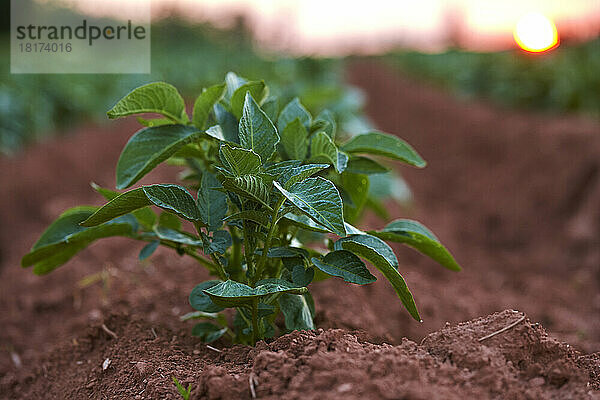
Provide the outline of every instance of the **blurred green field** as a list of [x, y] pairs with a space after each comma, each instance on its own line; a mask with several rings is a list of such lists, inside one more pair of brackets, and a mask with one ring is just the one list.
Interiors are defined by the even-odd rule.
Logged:
[[[279, 55], [258, 52], [250, 40], [250, 35], [242, 26], [228, 31], [221, 31], [207, 25], [189, 25], [179, 21], [166, 20], [152, 26], [152, 74], [106, 75], [67, 74], [63, 75], [43, 74], [22, 75], [10, 74], [9, 57], [4, 58], [0, 69], [0, 153], [12, 153], [44, 137], [71, 129], [79, 123], [107, 121], [105, 112], [120, 98], [132, 89], [144, 83], [161, 80], [174, 84], [191, 103], [203, 87], [223, 79], [228, 70], [250, 79], [263, 78], [276, 93], [288, 100], [300, 93], [302, 102], [315, 113], [326, 107], [340, 115], [340, 122], [348, 131], [358, 131], [364, 128], [365, 122], [360, 115], [363, 99], [360, 91], [343, 84], [342, 79], [343, 64], [340, 60], [305, 58], [296, 59]], [[0, 43], [2, 53], [9, 55], [9, 39], [6, 34]]]
[[574, 45], [563, 45], [550, 52], [541, 54], [531, 54], [516, 50], [493, 53], [480, 53], [457, 50], [452, 50], [439, 54], [427, 54], [409, 51], [396, 52], [381, 57], [384, 61], [412, 76], [439, 85], [462, 97], [471, 98], [479, 97], [489, 99], [498, 104], [510, 107], [561, 112], [579, 112], [600, 118], [600, 38], [582, 44]]

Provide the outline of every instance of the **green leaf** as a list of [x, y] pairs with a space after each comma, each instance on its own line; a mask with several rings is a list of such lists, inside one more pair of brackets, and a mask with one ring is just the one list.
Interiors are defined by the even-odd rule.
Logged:
[[401, 161], [413, 166], [421, 168], [425, 167], [426, 163], [416, 151], [407, 143], [396, 136], [380, 132], [370, 132], [372, 133], [363, 134], [355, 136], [348, 142], [341, 147], [344, 151], [350, 153], [362, 153], [378, 155]]
[[146, 259], [152, 255], [158, 247], [160, 245], [160, 241], [158, 240], [154, 240], [143, 247], [138, 256], [139, 260], [142, 261]]
[[244, 175], [255, 175], [262, 172], [262, 167], [261, 158], [254, 151], [230, 146], [227, 144], [221, 144], [219, 151], [220, 158], [222, 163], [225, 168], [232, 176], [237, 177]]
[[91, 187], [103, 197], [107, 200], [109, 201], [120, 195], [122, 193], [115, 191], [111, 190], [100, 186], [94, 182], [91, 182]]
[[205, 244], [199, 238], [186, 232], [183, 232], [173, 229], [159, 226], [154, 228], [154, 232], [159, 239], [168, 241], [184, 245], [187, 245], [197, 247], [201, 247]]
[[213, 235], [210, 239], [210, 244], [204, 247], [205, 254], [212, 254], [216, 253], [220, 254], [224, 254], [228, 248], [232, 245], [232, 238], [229, 232], [224, 230], [220, 230], [213, 233]]
[[265, 162], [269, 160], [275, 151], [276, 146], [280, 139], [276, 129], [266, 114], [260, 108], [250, 94], [246, 94], [243, 110], [243, 114], [239, 123], [239, 129], [240, 145], [245, 148], [252, 150], [259, 155], [262, 161]]
[[279, 162], [265, 166], [265, 172], [270, 175], [273, 176], [274, 180], [279, 180], [282, 175], [287, 174], [294, 168], [300, 166], [302, 163], [302, 161], [296, 160], [288, 160]]
[[316, 313], [314, 300], [310, 292], [306, 292], [303, 296], [307, 304], [312, 317], [314, 320]]
[[166, 125], [157, 127], [145, 128], [139, 131], [132, 136], [121, 153], [117, 165], [117, 171], [116, 176], [118, 189], [123, 189], [131, 186], [162, 162], [166, 160], [177, 152], [183, 146], [200, 138], [204, 133], [193, 127], [180, 125]]
[[183, 99], [175, 87], [169, 84], [162, 82], [155, 82], [136, 88], [119, 101], [112, 109], [107, 112], [108, 117], [112, 119], [130, 115], [144, 113], [156, 113], [161, 114], [173, 121], [183, 123], [187, 122], [187, 116], [183, 117], [185, 113], [185, 104]]
[[281, 145], [287, 157], [291, 159], [302, 160], [306, 158], [308, 150], [308, 132], [298, 117], [290, 123], [281, 131]]
[[[174, 159], [182, 159], [197, 158], [202, 159], [206, 153], [195, 143], [191, 143], [183, 146], [173, 155], [172, 154], [171, 158], [167, 161], [171, 163], [178, 162], [182, 162]], [[208, 130], [204, 133], [208, 134]]]
[[308, 286], [312, 281], [314, 277], [315, 273], [313, 267], [305, 268], [302, 260], [300, 263], [293, 266], [291, 275], [292, 277], [292, 281], [295, 285], [300, 286]]
[[286, 294], [282, 294], [278, 300], [279, 306], [284, 315], [285, 325], [288, 330], [311, 330], [315, 329], [313, 320], [309, 306], [304, 296], [300, 295]]
[[273, 305], [260, 302], [259, 301], [258, 308], [258, 315], [259, 319], [261, 319], [270, 315], [274, 315], [275, 308]]
[[141, 187], [118, 195], [94, 213], [81, 223], [81, 227], [90, 227], [98, 225], [141, 208], [151, 205], [152, 203], [147, 197], [142, 186]]
[[337, 148], [329, 136], [324, 132], [317, 132], [313, 137], [311, 141], [311, 159], [316, 160], [322, 160], [327, 162], [335, 166], [337, 162]]
[[27, 255], [23, 257], [21, 264], [24, 268], [35, 264], [34, 273], [46, 273], [66, 262], [79, 251], [98, 239], [113, 236], [131, 236], [137, 231], [138, 227], [136, 220], [131, 216], [125, 216], [109, 223], [89, 228], [80, 226], [80, 222], [86, 219], [97, 209], [93, 207], [76, 207], [66, 211], [46, 229]]
[[153, 127], [165, 125], [170, 125], [174, 123], [171, 119], [165, 118], [146, 119], [141, 117], [137, 117], [137, 122], [146, 127]]
[[[389, 172], [391, 173], [383, 174], [379, 174], [370, 176], [369, 197], [373, 199], [384, 199], [391, 198], [402, 204], [406, 205], [411, 203], [413, 197], [410, 188], [403, 178], [394, 171]], [[387, 220], [388, 218], [383, 218]]]
[[33, 251], [38, 251], [52, 245], [83, 239], [94, 239], [100, 237], [95, 234], [100, 234], [107, 229], [121, 228], [121, 225], [125, 225], [129, 233], [133, 233], [137, 228], [135, 221], [131, 221], [131, 218], [122, 219], [112, 224], [107, 224], [96, 230], [81, 226], [80, 222], [84, 220], [94, 213], [96, 209], [95, 207], [80, 206], [69, 209], [59, 216], [44, 232], [32, 248]]
[[386, 173], [390, 171], [390, 169], [382, 165], [371, 159], [365, 157], [359, 156], [354, 156], [349, 159], [346, 170], [348, 172], [360, 174], [365, 174], [369, 175], [374, 174], [379, 174]]
[[225, 178], [223, 181], [223, 186], [225, 189], [244, 197], [260, 203], [270, 209], [269, 202], [269, 195], [270, 189], [263, 181], [261, 177], [253, 175], [244, 175], [239, 177], [229, 178]]
[[215, 304], [224, 307], [236, 307], [249, 304], [253, 299], [276, 294], [286, 293], [301, 294], [308, 290], [304, 287], [297, 287], [289, 282], [282, 280], [272, 279], [274, 280], [267, 280], [259, 281], [254, 289], [249, 286], [235, 281], [229, 280], [220, 283], [210, 288], [204, 290], [204, 293], [208, 295]]
[[330, 229], [328, 229], [322, 225], [317, 223], [310, 218], [306, 215], [302, 214], [303, 215], [297, 215], [293, 213], [286, 213], [283, 218], [289, 222], [303, 229], [308, 230], [314, 232], [324, 233], [328, 233]]
[[[151, 229], [156, 221], [157, 215], [148, 207], [143, 207], [132, 212], [132, 213], [140, 224], [146, 229]], [[106, 200], [110, 201], [119, 196], [122, 193], [101, 187], [100, 186], [92, 182], [91, 185], [93, 189], [103, 196]], [[178, 223], [180, 221], [177, 219]]]
[[233, 115], [238, 119], [242, 116], [242, 114], [247, 93], [249, 93], [254, 100], [255, 98], [260, 105], [268, 94], [268, 89], [264, 82], [265, 81], [250, 81], [237, 88], [231, 97], [230, 104]]
[[200, 217], [195, 201], [191, 195], [183, 187], [176, 185], [158, 185], [144, 186], [121, 194], [109, 202], [99, 209], [86, 220], [82, 222], [82, 226], [88, 227], [98, 225], [111, 220], [117, 217], [149, 205], [154, 205], [192, 221], [198, 221]]
[[225, 141], [226, 140], [221, 126], [219, 125], [215, 125], [210, 127], [204, 132], [209, 136], [215, 138], [221, 141]]
[[215, 104], [213, 108], [215, 118], [217, 122], [221, 128], [222, 133], [225, 140], [234, 143], [239, 144], [238, 125], [238, 121], [233, 114], [229, 112], [220, 104]]
[[366, 267], [362, 260], [350, 251], [344, 250], [336, 250], [325, 255], [322, 259], [314, 258], [311, 259], [314, 265], [322, 271], [330, 275], [341, 277], [344, 281], [361, 285], [368, 284], [376, 281], [376, 277], [373, 276]]
[[269, 279], [265, 279], [258, 281], [254, 290], [255, 290], [257, 296], [265, 296], [273, 294], [283, 293], [298, 294], [303, 294], [307, 292], [307, 289], [304, 287], [299, 287], [287, 281], [280, 279], [271, 278]]
[[216, 103], [220, 101], [225, 92], [226, 86], [224, 82], [223, 84], [214, 85], [204, 90], [197, 98], [194, 104], [192, 119], [193, 124], [200, 130], [204, 129], [209, 116], [210, 111]]
[[316, 117], [310, 129], [314, 132], [323, 131], [333, 140], [337, 129], [337, 125], [333, 114], [329, 110], [325, 109]]
[[246, 210], [229, 216], [224, 220], [226, 221], [245, 220], [249, 220], [261, 225], [266, 228], [269, 228], [270, 220], [266, 214], [260, 211], [250, 210]]
[[34, 274], [38, 275], [42, 275], [46, 274], [50, 272], [69, 261], [74, 255], [88, 246], [90, 242], [81, 241], [83, 242], [76, 242], [70, 243], [62, 250], [53, 255], [38, 262], [33, 266], [33, 270]]
[[322, 225], [330, 231], [342, 237], [346, 235], [343, 217], [343, 210], [342, 201], [335, 185], [331, 182], [321, 177], [309, 178], [293, 185], [287, 190], [281, 186], [278, 182], [273, 182], [276, 188], [292, 203], [318, 224]]
[[195, 200], [186, 189], [178, 185], [168, 184], [158, 184], [143, 187], [144, 192], [149, 200], [155, 205], [167, 211], [172, 212], [183, 218], [192, 221], [197, 221], [201, 220], [199, 211]]
[[247, 82], [244, 78], [240, 77], [233, 72], [228, 72], [225, 78], [226, 88], [226, 92], [224, 97], [229, 103], [235, 91], [240, 87]]
[[158, 226], [175, 230], [181, 230], [182, 226], [181, 219], [176, 215], [165, 211], [160, 214], [158, 222]]
[[333, 247], [337, 250], [348, 250], [365, 259], [381, 271], [386, 278], [392, 285], [398, 296], [407, 310], [415, 320], [421, 321], [414, 299], [403, 278], [398, 271], [398, 261], [392, 249], [382, 240], [370, 235], [353, 235], [338, 240]]
[[270, 97], [260, 106], [267, 115], [271, 121], [275, 121], [277, 118], [279, 111], [279, 102], [277, 97]]
[[192, 329], [192, 336], [200, 337], [202, 341], [206, 343], [210, 343], [215, 341], [222, 337], [227, 331], [228, 327], [222, 328], [217, 326], [211, 323], [207, 322], [203, 322], [195, 325]]
[[204, 290], [211, 288], [222, 282], [218, 280], [208, 280], [210, 281], [205, 281], [195, 286], [189, 296], [189, 302], [192, 307], [196, 310], [209, 313], [217, 313], [225, 309], [214, 304], [208, 295], [204, 293]]
[[282, 173], [278, 180], [283, 184], [284, 188], [289, 189], [292, 185], [305, 179], [311, 176], [320, 171], [329, 167], [329, 165], [325, 164], [306, 164], [300, 166], [289, 169], [289, 171]]
[[[273, 247], [269, 249], [267, 256], [271, 258], [292, 258], [297, 257], [308, 258], [309, 252], [302, 248], [290, 246], [283, 246], [281, 247]], [[257, 254], [262, 254], [262, 250], [257, 250]]]
[[348, 154], [344, 153], [346, 152], [340, 151], [338, 150], [337, 154], [337, 158], [335, 168], [338, 173], [341, 173], [346, 169], [349, 158]]
[[372, 231], [367, 233], [385, 240], [402, 243], [414, 248], [420, 252], [428, 256], [450, 270], [459, 271], [462, 269], [452, 255], [440, 242], [436, 236], [428, 229], [417, 221], [405, 219], [399, 219], [390, 223], [380, 232]]
[[366, 175], [350, 173], [344, 171], [341, 176], [342, 180], [342, 186], [346, 192], [350, 197], [352, 204], [344, 204], [344, 214], [347, 220], [353, 222], [360, 214], [367, 200], [369, 191], [369, 180]]
[[207, 226], [209, 231], [217, 231], [223, 224], [223, 220], [227, 213], [228, 209], [227, 196], [226, 194], [214, 189], [217, 188], [222, 188], [222, 184], [218, 181], [214, 175], [208, 172], [204, 172], [201, 181], [197, 196], [197, 205], [200, 215], [201, 221]]
[[282, 272], [282, 279], [291, 280], [291, 274], [296, 266], [302, 266], [302, 268], [305, 268], [305, 257], [298, 255], [291, 257], [287, 257], [281, 258], [282, 264], [285, 269]]
[[199, 311], [193, 311], [180, 316], [180, 320], [183, 321], [191, 320], [196, 319], [206, 319], [219, 320], [223, 320], [224, 316], [222, 314], [214, 313], [210, 313]]
[[279, 132], [282, 132], [286, 127], [286, 126], [297, 118], [299, 118], [301, 122], [307, 130], [310, 126], [312, 117], [308, 111], [304, 107], [300, 102], [298, 98], [296, 97], [287, 104], [280, 113], [278, 118], [277, 125]]
[[338, 173], [343, 172], [346, 168], [348, 160], [348, 156], [338, 150], [336, 146], [328, 135], [324, 132], [319, 132], [313, 136], [311, 143], [311, 159], [315, 161], [327, 162], [334, 166], [334, 167]]
[[361, 230], [346, 222], [345, 221], [345, 226], [347, 234], [348, 235], [365, 234], [365, 232]]

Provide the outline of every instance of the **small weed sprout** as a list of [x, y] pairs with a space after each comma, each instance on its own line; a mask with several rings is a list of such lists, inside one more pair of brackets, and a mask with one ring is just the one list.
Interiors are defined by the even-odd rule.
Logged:
[[[109, 119], [138, 114], [160, 114], [161, 118], [137, 120], [145, 127], [132, 136], [121, 153], [116, 169], [116, 188], [127, 191], [119, 192], [93, 185], [94, 189], [108, 201], [101, 207], [75, 207], [64, 212], [42, 235], [22, 261], [23, 267], [32, 266], [35, 274], [45, 274], [63, 264], [95, 240], [111, 236], [123, 236], [146, 242], [138, 257], [145, 260], [160, 246], [171, 248], [180, 255], [192, 257], [215, 278], [201, 283], [190, 292], [189, 301], [194, 311], [181, 319], [201, 319], [191, 330], [207, 344], [227, 335], [233, 342], [254, 345], [256, 341], [294, 330], [314, 330], [315, 307], [308, 287], [313, 282], [334, 277], [355, 285], [365, 285], [377, 280], [367, 265], [377, 268], [393, 287], [403, 305], [415, 320], [421, 321], [414, 299], [398, 269], [398, 261], [388, 242], [398, 242], [414, 248], [451, 270], [460, 270], [460, 266], [432, 232], [417, 221], [397, 218], [379, 231], [362, 231], [353, 225], [367, 205], [375, 210], [385, 208], [369, 192], [370, 177], [390, 170], [381, 163], [386, 157], [421, 169], [426, 163], [410, 145], [395, 136], [376, 131], [353, 136], [338, 132], [335, 114], [323, 109], [314, 117], [296, 97], [282, 107], [263, 81], [248, 81], [230, 72], [223, 83], [207, 88], [196, 99], [191, 120], [186, 112], [184, 101], [175, 87], [163, 82], [152, 83], [137, 88], [120, 100], [108, 113]], [[153, 184], [130, 188], [163, 161], [185, 167], [181, 184]], [[223, 312], [228, 309], [233, 309], [232, 320]]]
[[174, 377], [172, 377], [172, 379], [179, 393], [183, 399], [184, 400], [189, 400], [191, 393], [192, 388], [192, 384], [188, 385], [187, 389], [183, 387], [179, 381]]

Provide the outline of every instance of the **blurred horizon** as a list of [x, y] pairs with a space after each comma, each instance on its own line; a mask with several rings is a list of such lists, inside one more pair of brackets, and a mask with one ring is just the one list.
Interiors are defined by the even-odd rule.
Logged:
[[[170, 17], [179, 17], [193, 23], [206, 22], [222, 28], [230, 28], [241, 24], [247, 26], [258, 43], [267, 49], [285, 51], [291, 54], [337, 56], [353, 54], [375, 54], [401, 48], [430, 52], [440, 52], [450, 48], [459, 48], [476, 51], [500, 51], [516, 48], [513, 36], [514, 28], [521, 17], [532, 12], [540, 13], [555, 22], [562, 43], [581, 42], [600, 36], [600, 1], [592, 0], [510, 0], [498, 1], [454, 0], [426, 0], [418, 2], [403, 0], [392, 2], [385, 0], [372, 0], [367, 3], [350, 0], [152, 0], [153, 22]], [[143, 0], [122, 0], [118, 9], [112, 2], [99, 2], [95, 0], [57, 0], [63, 4], [78, 8], [81, 12], [118, 18], [120, 7], [133, 7]], [[37, 0], [47, 3], [53, 0]]]

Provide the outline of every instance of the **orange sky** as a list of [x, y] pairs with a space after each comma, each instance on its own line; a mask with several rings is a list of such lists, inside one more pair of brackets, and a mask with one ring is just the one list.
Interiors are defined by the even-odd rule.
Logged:
[[[455, 32], [454, 36], [460, 38], [460, 44], [473, 49], [492, 50], [514, 46], [512, 33], [517, 20], [523, 15], [530, 12], [539, 12], [555, 20], [559, 30], [584, 38], [600, 33], [600, 0], [359, 0], [152, 0], [153, 16], [158, 17], [162, 8], [177, 9], [183, 15], [194, 20], [206, 20], [225, 25], [235, 13], [247, 15], [258, 39], [269, 47], [285, 49], [297, 53], [313, 53], [342, 54], [354, 51], [373, 52], [400, 44], [423, 50], [439, 50], [448, 44], [449, 31]], [[95, 0], [65, 0], [80, 3], [89, 3], [88, 9], [96, 13], [105, 11], [110, 14], [112, 7], [102, 7], [103, 2]], [[148, 0], [118, 0], [123, 7]]]

